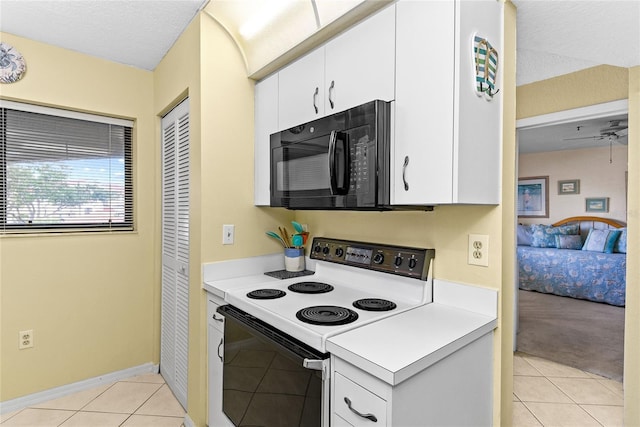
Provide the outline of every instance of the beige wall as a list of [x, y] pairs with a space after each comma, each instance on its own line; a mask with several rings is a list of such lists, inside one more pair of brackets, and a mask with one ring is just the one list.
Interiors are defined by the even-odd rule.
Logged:
[[[155, 187], [157, 179], [154, 162], [147, 160], [156, 158], [153, 110], [152, 73], [120, 65], [2, 33], [1, 40], [16, 47], [26, 58], [28, 71], [20, 82], [2, 86], [0, 96], [5, 99], [126, 118], [135, 120], [134, 145], [135, 215], [136, 231], [131, 233], [89, 233], [83, 234], [0, 237], [0, 287], [1, 375], [0, 402], [149, 362], [158, 363], [155, 336], [158, 321], [154, 315], [157, 287], [154, 278], [157, 270], [155, 248], [157, 236]], [[17, 333], [25, 329], [34, 329], [34, 348], [18, 350]]]
[[564, 75], [543, 81], [520, 86], [517, 89], [517, 119], [577, 108], [627, 98], [628, 94], [628, 69], [606, 65], [601, 65], [577, 72]]
[[[627, 220], [630, 234], [628, 250], [628, 258], [638, 259], [640, 251], [640, 196], [640, 159], [640, 66], [629, 70], [608, 66], [600, 66], [567, 75], [519, 87], [517, 91], [518, 107], [518, 119], [525, 118], [628, 98], [629, 106], [628, 164], [629, 178], [629, 201]], [[627, 263], [627, 286], [625, 330], [625, 358], [624, 377], [625, 399], [625, 425], [632, 426], [640, 425], [640, 410], [637, 404], [640, 400], [640, 282], [638, 263]]]
[[[549, 180], [548, 194], [549, 198], [549, 218], [520, 218], [519, 222], [527, 224], [535, 223], [550, 224], [567, 217], [582, 215], [591, 215], [611, 218], [626, 222], [626, 211], [625, 172], [627, 168], [627, 147], [616, 143], [612, 147], [612, 163], [609, 162], [610, 150], [607, 143], [606, 146], [597, 148], [524, 154], [519, 155], [518, 177], [548, 176]], [[596, 213], [586, 212], [584, 200], [589, 197], [609, 197], [609, 211], [605, 213]], [[558, 180], [580, 179], [580, 190], [579, 194], [558, 195]]]
[[[293, 212], [277, 209], [261, 209], [253, 206], [253, 82], [247, 78], [244, 60], [232, 39], [212, 18], [205, 14], [200, 14], [182, 35], [154, 72], [154, 111], [158, 114], [164, 113], [188, 94], [190, 99], [191, 160], [190, 229], [190, 294], [188, 412], [191, 419], [198, 425], [205, 425], [206, 419], [206, 301], [202, 286], [201, 263], [254, 256], [277, 252], [280, 248], [264, 235], [265, 231], [289, 222], [294, 216]], [[222, 245], [222, 224], [235, 224], [235, 245]]]
[[[627, 266], [627, 304], [625, 314], [625, 356], [624, 375], [625, 397], [625, 426], [636, 426], [640, 425], [640, 370], [640, 262], [629, 262]], [[628, 240], [628, 257], [636, 260], [640, 259], [640, 66], [629, 69], [629, 149], [629, 187], [628, 232], [631, 237]]]

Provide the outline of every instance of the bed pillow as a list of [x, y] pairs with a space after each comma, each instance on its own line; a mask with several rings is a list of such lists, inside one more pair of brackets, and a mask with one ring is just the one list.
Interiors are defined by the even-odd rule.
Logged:
[[518, 224], [517, 229], [517, 245], [522, 246], [531, 246], [532, 240], [532, 235], [531, 226], [527, 225]]
[[583, 247], [581, 236], [579, 235], [563, 235], [557, 234], [559, 235], [555, 235], [556, 247], [560, 249], [570, 249], [579, 250]]
[[591, 229], [581, 250], [608, 253], [613, 253], [614, 246], [621, 233], [621, 230], [607, 230], [605, 229], [601, 230]]
[[626, 254], [627, 250], [627, 227], [620, 229], [621, 233], [614, 247], [613, 252], [624, 253]]
[[532, 234], [532, 240], [531, 247], [552, 248], [557, 247], [555, 236], [558, 235], [579, 235], [579, 225], [575, 224], [555, 227], [548, 225], [538, 224], [534, 224], [531, 226]]

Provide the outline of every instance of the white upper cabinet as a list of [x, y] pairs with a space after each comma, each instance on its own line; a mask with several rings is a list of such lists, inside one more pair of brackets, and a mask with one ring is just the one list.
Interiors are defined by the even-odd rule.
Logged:
[[255, 84], [254, 127], [254, 204], [257, 206], [270, 206], [270, 135], [278, 131], [278, 74], [273, 75]]
[[[478, 92], [476, 74], [483, 77], [486, 48], [482, 45], [479, 56], [474, 50], [476, 37], [487, 40], [495, 50], [488, 53], [498, 61], [497, 78], [488, 78], [497, 85], [490, 91], [495, 92], [501, 85], [502, 21], [502, 3], [496, 0], [416, 1], [399, 0], [396, 4], [396, 83], [394, 139], [391, 162], [391, 203], [397, 205], [481, 204], [498, 204], [500, 200], [500, 158], [502, 139], [501, 103], [502, 93], [497, 93], [492, 97], [486, 92]], [[479, 71], [475, 65], [477, 55], [481, 66]]]
[[322, 117], [324, 113], [325, 90], [324, 85], [324, 47], [310, 53], [284, 68], [278, 73], [279, 83], [278, 111], [279, 121], [279, 129], [283, 130]]
[[325, 77], [324, 84], [326, 96], [324, 103], [326, 115], [331, 114], [378, 99], [391, 102], [395, 96], [394, 86], [395, 66], [395, 7], [391, 6], [386, 8], [344, 33], [327, 43], [325, 47]]
[[317, 49], [280, 70], [279, 75], [279, 129], [282, 130], [377, 99], [389, 101], [394, 99], [395, 15], [395, 7], [391, 6], [384, 9], [343, 33]]

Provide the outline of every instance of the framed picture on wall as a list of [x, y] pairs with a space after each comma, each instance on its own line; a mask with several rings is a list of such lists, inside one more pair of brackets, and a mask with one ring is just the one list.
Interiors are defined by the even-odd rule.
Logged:
[[580, 180], [576, 179], [571, 180], [558, 180], [558, 194], [561, 195], [575, 194], [579, 194], [580, 190]]
[[586, 198], [586, 212], [605, 212], [605, 213], [609, 211], [609, 198], [605, 197], [598, 198]]
[[538, 217], [549, 218], [548, 187], [548, 176], [540, 176], [536, 177], [518, 178], [518, 185], [517, 210], [518, 217], [529, 218]]

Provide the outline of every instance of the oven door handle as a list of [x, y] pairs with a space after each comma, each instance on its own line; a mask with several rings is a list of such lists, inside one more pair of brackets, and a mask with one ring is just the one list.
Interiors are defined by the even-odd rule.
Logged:
[[314, 370], [322, 372], [322, 379], [325, 380], [328, 378], [328, 368], [327, 363], [328, 359], [313, 359], [303, 358], [303, 367], [307, 369]]

